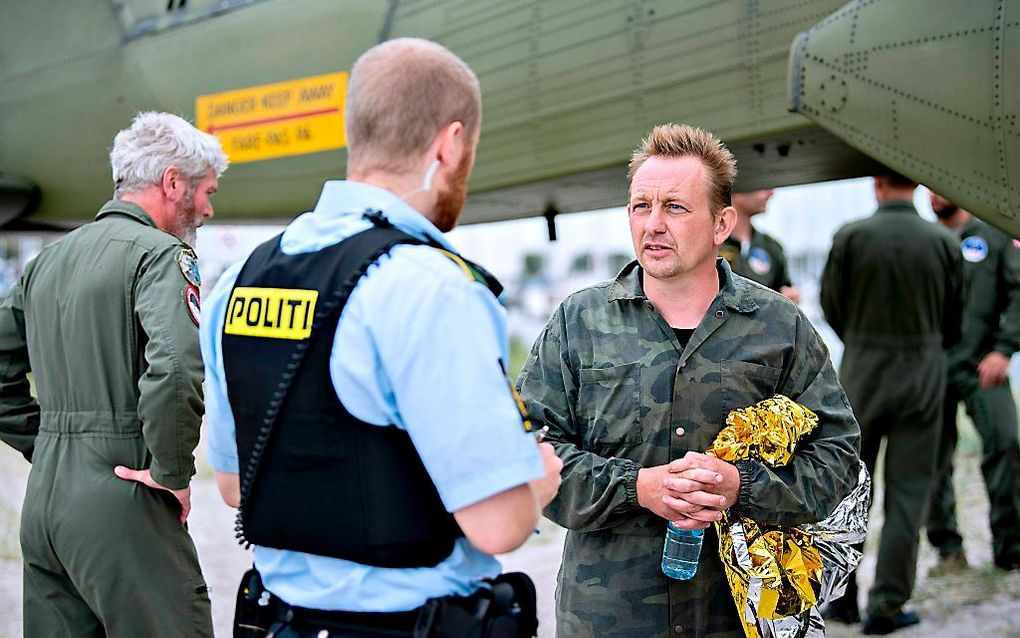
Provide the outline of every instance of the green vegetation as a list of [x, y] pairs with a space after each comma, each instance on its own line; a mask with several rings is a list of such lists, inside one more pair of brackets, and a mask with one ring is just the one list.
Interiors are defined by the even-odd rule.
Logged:
[[512, 382], [515, 384], [529, 352], [529, 348], [523, 341], [516, 337], [511, 337], [509, 345], [510, 355], [510, 361], [507, 373]]

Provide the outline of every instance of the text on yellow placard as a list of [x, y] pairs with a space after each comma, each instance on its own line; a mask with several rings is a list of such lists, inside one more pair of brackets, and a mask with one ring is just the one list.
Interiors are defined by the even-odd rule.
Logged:
[[201, 96], [196, 99], [196, 127], [218, 137], [231, 162], [240, 163], [342, 148], [346, 145], [343, 112], [348, 72], [339, 72]]

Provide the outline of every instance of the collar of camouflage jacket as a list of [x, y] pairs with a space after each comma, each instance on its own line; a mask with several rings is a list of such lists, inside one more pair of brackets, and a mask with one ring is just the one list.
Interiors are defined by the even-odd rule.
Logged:
[[[734, 276], [728, 262], [722, 258], [717, 258], [716, 266], [721, 284], [720, 289], [712, 306], [719, 302], [732, 310], [743, 313], [750, 313], [757, 309], [758, 305], [749, 292], [749, 288], [753, 285], [746, 279]], [[638, 261], [634, 260], [625, 266], [610, 286], [608, 301], [612, 302], [624, 300], [643, 300], [647, 298], [643, 290], [642, 280], [643, 270], [640, 266]]]
[[139, 222], [154, 228], [157, 227], [151, 216], [142, 208], [136, 204], [121, 200], [111, 200], [102, 206], [95, 218], [97, 220], [112, 214], [118, 214], [127, 216]]

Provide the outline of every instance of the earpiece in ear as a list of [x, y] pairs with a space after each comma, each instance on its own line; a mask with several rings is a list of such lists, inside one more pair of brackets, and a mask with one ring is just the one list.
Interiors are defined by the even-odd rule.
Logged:
[[423, 181], [422, 189], [427, 192], [430, 191], [435, 175], [440, 167], [440, 163], [438, 159], [435, 159], [429, 167], [424, 176]]

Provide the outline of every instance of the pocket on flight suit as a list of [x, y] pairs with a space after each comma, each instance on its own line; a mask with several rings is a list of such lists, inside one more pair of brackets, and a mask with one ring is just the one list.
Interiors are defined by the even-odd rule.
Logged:
[[[159, 577], [177, 580], [176, 585], [168, 588], [163, 594], [176, 603], [167, 609], [168, 616], [165, 621], [169, 626], [188, 627], [191, 636], [213, 638], [210, 589], [203, 574], [195, 543], [188, 526], [181, 524], [175, 519], [163, 537], [164, 542], [173, 547], [173, 569], [167, 563], [167, 571]], [[172, 510], [176, 518], [180, 512], [180, 504], [172, 495], [162, 491], [173, 499]]]
[[723, 397], [726, 404], [722, 406], [723, 418], [732, 410], [749, 407], [760, 401], [774, 396], [777, 391], [777, 386], [782, 373], [782, 369], [765, 365], [740, 361], [725, 361], [721, 361], [722, 373]]
[[580, 384], [578, 391], [578, 416], [588, 424], [582, 438], [586, 449], [597, 451], [641, 441], [640, 422], [640, 363], [633, 363], [603, 368], [579, 370]]

